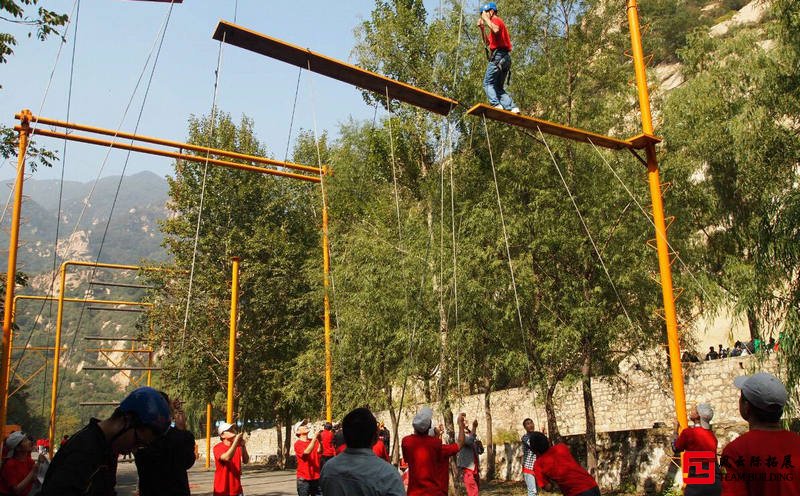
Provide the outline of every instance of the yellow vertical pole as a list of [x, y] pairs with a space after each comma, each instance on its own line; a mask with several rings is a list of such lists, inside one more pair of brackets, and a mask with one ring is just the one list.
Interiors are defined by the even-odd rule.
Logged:
[[326, 420], [332, 423], [332, 366], [331, 343], [330, 312], [329, 292], [330, 262], [328, 231], [328, 214], [327, 203], [323, 187], [322, 225], [323, 237], [323, 267], [324, 275], [323, 279], [324, 293], [324, 327], [325, 361], [325, 392]]
[[211, 403], [207, 403], [206, 414], [206, 453], [205, 468], [208, 469], [210, 468], [211, 456], [211, 445], [212, 405]]
[[51, 395], [51, 403], [49, 425], [49, 438], [50, 446], [55, 446], [57, 411], [57, 404], [59, 373], [59, 369], [64, 302], [64, 295], [66, 287], [66, 269], [69, 262], [63, 262], [60, 268], [60, 277], [57, 310], [56, 332], [54, 350]]
[[[682, 430], [688, 426], [683, 376], [680, 358], [680, 351], [670, 258], [658, 165], [654, 143], [649, 143], [646, 148], [648, 179], [653, 207], [653, 217], [656, 233], [656, 239], [665, 315], [676, 416]], [[627, 12], [630, 28], [632, 51], [642, 122], [643, 133], [652, 135], [654, 131], [651, 113], [649, 95], [642, 44], [637, 2], [636, 0], [627, 0]]]
[[148, 360], [147, 381], [147, 386], [150, 387], [151, 385], [152, 372], [153, 362], [153, 352], [149, 350], [148, 355]]
[[233, 423], [234, 407], [235, 360], [236, 344], [237, 313], [238, 307], [238, 289], [239, 265], [240, 257], [233, 257], [231, 296], [229, 340], [228, 375], [226, 413], [226, 422]]
[[28, 109], [22, 111], [21, 122], [22, 129], [19, 131], [19, 135], [17, 172], [14, 189], [14, 197], [9, 242], [4, 302], [2, 348], [0, 355], [0, 406], [0, 428], [5, 427], [7, 418], [7, 398], [8, 394], [11, 353], [12, 311], [14, 298], [18, 245], [18, 239], [20, 224], [25, 165], [25, 159], [30, 131], [30, 121], [32, 114]]

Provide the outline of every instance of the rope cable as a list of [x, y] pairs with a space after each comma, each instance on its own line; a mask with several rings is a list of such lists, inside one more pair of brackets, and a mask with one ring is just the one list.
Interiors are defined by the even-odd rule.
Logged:
[[541, 139], [545, 146], [573, 205], [584, 229], [597, 257], [600, 264], [610, 283], [614, 293], [627, 320], [633, 330], [635, 327], [630, 317], [613, 280], [605, 264], [599, 249], [596, 244], [587, 225], [573, 194], [570, 189], [555, 158], [555, 157], [540, 128], [537, 126]]
[[[152, 49], [148, 56], [135, 88], [125, 112], [126, 115], [131, 105], [137, 89], [144, 76], [151, 57], [153, 57], [153, 62], [150, 75], [146, 86], [136, 123], [134, 133], [138, 130], [147, 100], [165, 36], [174, 4], [174, 0], [172, 0], [162, 25], [156, 37], [156, 43], [154, 43], [155, 53], [154, 57]], [[99, 262], [119, 195], [124, 176], [131, 155], [128, 151], [123, 167], [122, 173], [118, 182], [108, 218], [95, 260]], [[66, 353], [68, 357], [73, 349], [80, 329], [89, 295], [87, 294], [83, 302], [70, 347]], [[92, 266], [88, 284], [93, 284], [98, 267]], [[56, 393], [56, 400], [62, 389], [65, 376], [61, 376]], [[84, 202], [84, 211], [88, 202]], [[111, 147], [109, 147], [109, 151], [106, 156], [110, 153]]]
[[[597, 146], [589, 139], [590, 143], [618, 181], [622, 186], [639, 209], [648, 220], [655, 230], [655, 224], [651, 216], [643, 207], [623, 180], [618, 174], [614, 168], [610, 163], [603, 155]], [[680, 256], [678, 251], [673, 248], [668, 239], [665, 239], [667, 245], [681, 265], [687, 272], [703, 294], [706, 299], [710, 299], [710, 297], [694, 274]]]

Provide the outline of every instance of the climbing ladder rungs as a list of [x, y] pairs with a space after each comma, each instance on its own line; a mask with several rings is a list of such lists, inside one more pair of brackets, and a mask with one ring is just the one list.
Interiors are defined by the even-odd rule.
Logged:
[[243, 48], [344, 82], [386, 96], [387, 88], [390, 97], [441, 115], [447, 115], [458, 103], [457, 101], [441, 96], [358, 67], [311, 51], [225, 21], [220, 21], [213, 35], [213, 39]]
[[591, 143], [597, 146], [616, 150], [630, 148], [638, 149], [646, 147], [649, 142], [658, 143], [661, 139], [648, 135], [639, 135], [629, 140], [623, 140], [559, 124], [549, 121], [498, 109], [486, 104], [480, 103], [467, 110], [467, 114], [479, 116], [484, 115], [490, 119], [532, 130], [537, 131], [580, 142]]

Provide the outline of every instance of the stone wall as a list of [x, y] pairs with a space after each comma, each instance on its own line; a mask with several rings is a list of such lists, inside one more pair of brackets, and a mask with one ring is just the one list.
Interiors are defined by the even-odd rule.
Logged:
[[[677, 467], [671, 463], [669, 446], [675, 419], [671, 380], [663, 371], [668, 369], [665, 362], [663, 370], [651, 371], [635, 368], [615, 378], [597, 377], [592, 382], [600, 457], [597, 478], [603, 487], [635, 486], [641, 490], [654, 483], [659, 490], [663, 481], [673, 478]], [[696, 363], [683, 363], [686, 403], [709, 402], [714, 406], [715, 414], [713, 421], [719, 442], [722, 447], [744, 430], [745, 426], [738, 412], [738, 392], [732, 384], [734, 377], [760, 370], [776, 372], [778, 364], [774, 355], [760, 363], [756, 357], [749, 356]], [[494, 433], [517, 438], [522, 434], [521, 420], [530, 416], [538, 428], [546, 423], [543, 399], [528, 389], [516, 388], [492, 393], [491, 404]], [[579, 460], [585, 460], [582, 438], [585, 433], [585, 417], [580, 383], [556, 390], [556, 412], [560, 432]], [[501, 479], [521, 480], [519, 442], [496, 445], [496, 476]], [[264, 461], [278, 453], [276, 429], [259, 429], [250, 434], [248, 449], [255, 461]], [[452, 412], [465, 412], [470, 420], [478, 418], [478, 436], [485, 435], [485, 415], [483, 394], [461, 398], [452, 402]], [[411, 422], [417, 407], [402, 410], [399, 425], [399, 437], [411, 434]], [[388, 412], [376, 412], [376, 416], [391, 428]], [[205, 455], [205, 439], [198, 441], [202, 460]]]

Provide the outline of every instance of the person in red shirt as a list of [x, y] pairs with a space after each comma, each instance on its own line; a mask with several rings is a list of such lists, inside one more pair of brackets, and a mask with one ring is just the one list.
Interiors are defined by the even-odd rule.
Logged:
[[[459, 431], [456, 443], [448, 444], [443, 444], [439, 437], [429, 435], [431, 428], [433, 412], [429, 407], [423, 407], [417, 414], [412, 423], [414, 430], [414, 434], [404, 437], [401, 442], [403, 458], [408, 465], [408, 496], [444, 496], [448, 495], [449, 475], [448, 459], [456, 454], [464, 444], [465, 432], [465, 413], [460, 414], [458, 418]], [[440, 435], [442, 428], [436, 434]]]
[[5, 442], [8, 457], [4, 462], [0, 471], [0, 494], [9, 495], [26, 495], [30, 492], [37, 474], [40, 464], [47, 461], [45, 454], [41, 453], [35, 463], [31, 456], [33, 443], [23, 432], [17, 431], [10, 434]]
[[565, 496], [601, 496], [597, 483], [593, 478], [573, 457], [565, 444], [558, 443], [552, 446], [548, 438], [541, 432], [529, 433], [528, 440], [531, 449], [536, 456], [536, 460], [533, 467], [536, 482], [540, 488], [547, 488], [551, 481], [556, 483]]
[[296, 429], [296, 434], [299, 439], [295, 442], [294, 447], [297, 463], [297, 488], [298, 496], [317, 496], [321, 494], [319, 482], [321, 470], [321, 458], [322, 446], [320, 441], [322, 436], [321, 432], [317, 434], [314, 438], [309, 438], [309, 427], [306, 425], [301, 425]]
[[[695, 425], [682, 430], [673, 443], [673, 449], [676, 453], [685, 452], [707, 452], [713, 459], [713, 466], [711, 460], [699, 461], [700, 467], [682, 458], [682, 470], [684, 477], [691, 477], [712, 478], [713, 482], [705, 481], [697, 483], [687, 483], [684, 492], [684, 496], [719, 496], [721, 492], [721, 475], [719, 466], [716, 462], [717, 440], [711, 429], [710, 421], [713, 417], [713, 408], [708, 403], [701, 403], [693, 406], [689, 414], [689, 418]], [[704, 474], [711, 474], [710, 477]]]
[[749, 430], [731, 442], [722, 450], [721, 464], [724, 470], [722, 486], [722, 496], [800, 496], [800, 435], [783, 429], [780, 422], [788, 396], [786, 389], [779, 379], [769, 373], [761, 372], [752, 375], [735, 378], [734, 385], [742, 391], [739, 400], [739, 412], [749, 425]]
[[372, 449], [376, 456], [388, 462], [390, 461], [389, 455], [385, 445], [381, 437], [378, 437], [375, 443], [373, 444]]
[[511, 69], [511, 59], [510, 54], [512, 47], [509, 34], [504, 22], [497, 14], [498, 10], [495, 2], [488, 2], [481, 7], [480, 17], [477, 24], [480, 28], [484, 42], [488, 47], [488, 63], [483, 82], [484, 89], [490, 104], [495, 108], [502, 109], [518, 114], [520, 110], [514, 103], [511, 95], [507, 93], [504, 86]]
[[242, 464], [249, 463], [249, 455], [246, 448], [246, 444], [242, 433], [236, 433], [236, 426], [227, 422], [223, 422], [217, 427], [221, 442], [214, 446], [213, 451], [215, 462], [215, 469], [213, 491], [213, 496], [239, 496], [243, 494], [241, 482]]
[[326, 422], [321, 433], [320, 441], [322, 448], [320, 468], [320, 472], [325, 463], [337, 454], [336, 448], [334, 446], [334, 435], [332, 423]]

